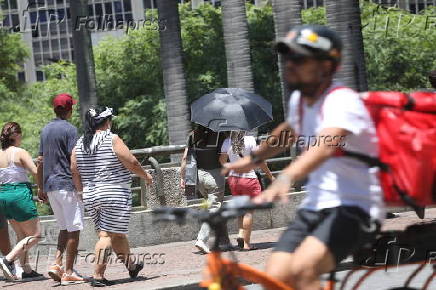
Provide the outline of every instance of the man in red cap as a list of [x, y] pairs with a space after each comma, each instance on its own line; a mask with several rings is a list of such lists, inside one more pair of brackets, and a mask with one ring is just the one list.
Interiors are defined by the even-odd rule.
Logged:
[[[38, 169], [38, 197], [45, 202], [49, 201], [58, 225], [60, 229], [55, 262], [49, 269], [49, 276], [56, 281], [60, 281], [62, 285], [83, 283], [84, 279], [73, 272], [73, 266], [77, 253], [80, 232], [83, 228], [83, 206], [81, 198], [74, 189], [70, 166], [70, 159], [72, 151], [78, 138], [77, 128], [70, 124], [67, 120], [71, 118], [73, 105], [78, 102], [68, 94], [59, 94], [53, 100], [53, 106], [56, 117], [45, 126], [41, 132]], [[66, 261], [64, 270], [62, 267], [62, 259], [66, 249]]]

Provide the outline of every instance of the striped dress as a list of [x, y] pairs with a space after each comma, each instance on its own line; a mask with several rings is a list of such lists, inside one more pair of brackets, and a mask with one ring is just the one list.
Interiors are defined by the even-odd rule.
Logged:
[[116, 135], [107, 130], [99, 132], [95, 134], [90, 146], [91, 152], [86, 154], [83, 147], [83, 136], [78, 140], [75, 150], [77, 158], [77, 165], [83, 186], [83, 198], [85, 210], [93, 220], [97, 231], [105, 231], [115, 233], [127, 234], [130, 218], [132, 201], [131, 186], [131, 175], [118, 158], [113, 149], [113, 139]]

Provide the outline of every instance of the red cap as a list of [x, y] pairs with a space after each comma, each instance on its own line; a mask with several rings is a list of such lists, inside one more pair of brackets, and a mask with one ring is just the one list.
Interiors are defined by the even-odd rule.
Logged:
[[62, 94], [60, 94], [55, 97], [52, 102], [53, 102], [53, 107], [55, 108], [59, 106], [63, 107], [68, 110], [71, 110], [73, 105], [77, 103], [77, 100], [73, 99], [71, 95], [64, 93]]

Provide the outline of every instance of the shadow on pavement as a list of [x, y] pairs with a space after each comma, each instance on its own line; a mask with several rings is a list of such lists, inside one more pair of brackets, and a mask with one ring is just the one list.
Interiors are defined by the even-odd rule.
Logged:
[[253, 246], [255, 246], [259, 249], [266, 249], [275, 247], [276, 243], [277, 242], [262, 242], [260, 243], [253, 243]]

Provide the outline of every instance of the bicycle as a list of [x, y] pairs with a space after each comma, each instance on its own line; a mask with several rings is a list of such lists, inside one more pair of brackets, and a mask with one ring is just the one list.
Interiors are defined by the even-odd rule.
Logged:
[[[207, 256], [207, 263], [204, 272], [204, 278], [198, 286], [207, 288], [210, 290], [244, 290], [243, 281], [254, 284], [259, 284], [270, 290], [292, 290], [293, 288], [261, 271], [247, 265], [238, 263], [235, 255], [231, 253], [233, 260], [222, 258], [219, 239], [216, 238], [210, 252]], [[273, 203], [260, 204], [246, 203], [231, 203], [231, 202], [214, 212], [209, 212], [206, 210], [198, 210], [190, 208], [161, 208], [153, 211], [154, 217], [152, 222], [167, 221], [174, 221], [180, 225], [184, 224], [188, 216], [198, 219], [199, 221], [208, 223], [215, 234], [215, 238], [222, 236], [220, 224], [228, 220], [242, 215], [249, 211], [260, 209], [272, 209]], [[377, 271], [399, 266], [418, 264], [417, 269], [410, 274], [403, 287], [390, 289], [416, 289], [409, 287], [412, 280], [424, 267], [427, 263], [427, 259], [419, 256], [408, 263], [398, 264], [398, 257], [394, 256], [385, 264], [378, 266], [372, 258], [373, 248], [362, 249], [353, 256], [354, 260], [359, 262], [360, 265], [354, 266], [343, 279], [339, 289], [343, 290], [349, 281], [350, 277], [359, 271], [366, 271], [354, 284], [350, 289], [354, 290], [359, 288], [367, 278]], [[336, 289], [337, 283], [334, 270], [329, 275], [323, 288], [325, 290], [332, 290]], [[395, 231], [381, 232], [379, 238], [398, 235], [407, 233], [407, 230], [403, 231]], [[436, 278], [436, 265], [433, 265], [434, 272], [426, 280], [422, 289], [427, 289], [435, 276]], [[431, 262], [431, 264], [435, 264], [436, 260]]]
[[[207, 262], [204, 274], [205, 278], [200, 282], [199, 286], [208, 288], [210, 290], [237, 290], [244, 290], [243, 283], [239, 278], [241, 278], [248, 282], [263, 285], [266, 289], [277, 290], [291, 290], [293, 289], [280, 281], [268, 276], [267, 274], [247, 265], [238, 263], [234, 254], [230, 252], [233, 260], [222, 258], [219, 239], [215, 238], [211, 253], [207, 254]], [[269, 209], [273, 207], [273, 203], [261, 204], [234, 204], [230, 203], [223, 206], [215, 212], [210, 212], [206, 210], [198, 210], [190, 208], [162, 208], [154, 210], [154, 218], [153, 222], [166, 221], [174, 221], [180, 225], [185, 223], [188, 216], [196, 218], [201, 222], [207, 222], [214, 233], [216, 238], [222, 236], [222, 227], [218, 226], [229, 219], [241, 216], [248, 211], [259, 209]]]

